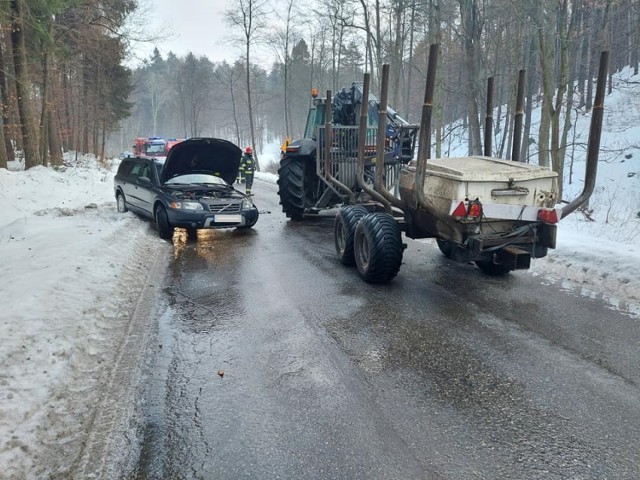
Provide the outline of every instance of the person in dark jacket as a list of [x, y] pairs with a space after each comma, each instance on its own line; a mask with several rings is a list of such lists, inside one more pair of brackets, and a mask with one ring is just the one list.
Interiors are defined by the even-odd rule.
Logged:
[[255, 162], [253, 158], [252, 151], [252, 146], [247, 146], [240, 165], [240, 171], [244, 172], [245, 182], [245, 190], [247, 195], [253, 195], [251, 191], [255, 169]]

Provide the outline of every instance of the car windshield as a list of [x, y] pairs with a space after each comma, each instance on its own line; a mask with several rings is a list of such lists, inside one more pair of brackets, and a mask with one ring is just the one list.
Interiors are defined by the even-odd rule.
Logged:
[[206, 174], [185, 174], [176, 176], [166, 181], [165, 185], [212, 185], [229, 186], [222, 178], [212, 175]]
[[149, 144], [147, 148], [147, 154], [151, 154], [164, 153], [164, 144]]
[[161, 173], [164, 163], [163, 161], [157, 161], [157, 159], [154, 163], [155, 168], [157, 173], [157, 178], [159, 178], [161, 177]]

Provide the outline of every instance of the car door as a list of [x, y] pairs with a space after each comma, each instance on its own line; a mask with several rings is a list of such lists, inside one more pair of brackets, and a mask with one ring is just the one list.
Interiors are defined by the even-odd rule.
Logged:
[[128, 207], [135, 207], [134, 200], [135, 191], [134, 188], [134, 180], [131, 173], [136, 163], [136, 160], [132, 158], [123, 159], [116, 176], [116, 182], [119, 186], [124, 194]]
[[151, 161], [143, 158], [139, 158], [135, 160], [129, 176], [127, 189], [128, 191], [128, 200], [133, 207], [143, 213], [151, 215], [150, 200], [152, 187], [151, 174]]
[[159, 186], [154, 160], [149, 159], [144, 161], [137, 183], [137, 195], [139, 199], [139, 208], [141, 209], [150, 216], [152, 216], [152, 210], [156, 195], [156, 192]]

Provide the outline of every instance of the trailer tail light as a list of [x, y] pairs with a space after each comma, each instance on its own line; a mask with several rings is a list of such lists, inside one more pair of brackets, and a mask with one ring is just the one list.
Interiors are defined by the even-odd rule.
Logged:
[[475, 200], [477, 201], [470, 202], [468, 208], [468, 216], [474, 218], [478, 218], [482, 216], [482, 205], [479, 201]]
[[467, 205], [465, 202], [460, 202], [456, 208], [452, 211], [452, 216], [459, 217], [478, 218], [482, 216], [482, 203], [478, 200], [473, 201], [469, 201]]
[[537, 216], [539, 220], [545, 223], [552, 224], [558, 224], [558, 215], [556, 209], [540, 209]]

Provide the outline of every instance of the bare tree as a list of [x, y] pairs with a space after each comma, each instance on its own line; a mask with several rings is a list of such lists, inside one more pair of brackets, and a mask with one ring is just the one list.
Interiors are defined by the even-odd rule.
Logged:
[[225, 62], [216, 70], [215, 74], [218, 79], [229, 91], [231, 103], [233, 121], [236, 140], [236, 143], [239, 144], [241, 140], [235, 95], [236, 95], [235, 90], [236, 85], [242, 73], [240, 70], [235, 69], [230, 65]]
[[[7, 168], [7, 161], [14, 161], [14, 154], [12, 142], [10, 140], [10, 133], [8, 124], [9, 120], [9, 111], [8, 88], [6, 77], [6, 62], [5, 62], [6, 48], [10, 45], [4, 41], [4, 32], [6, 23], [2, 17], [0, 17], [0, 105], [0, 112], [2, 123], [0, 130], [0, 168]], [[9, 57], [6, 61], [10, 61]]]
[[290, 80], [291, 58], [291, 50], [299, 39], [299, 36], [294, 28], [293, 16], [295, 13], [293, 9], [295, 0], [288, 0], [284, 7], [285, 15], [283, 16], [278, 13], [277, 15], [284, 26], [277, 28], [274, 34], [270, 35], [271, 44], [279, 62], [282, 64], [283, 86], [283, 104], [285, 127], [285, 136], [289, 137], [291, 133], [290, 116]]
[[11, 0], [11, 15], [12, 31], [11, 35], [14, 58], [14, 63], [21, 129], [25, 159], [25, 170], [41, 164], [41, 159], [37, 147], [38, 144], [33, 121], [30, 91], [30, 81], [28, 69], [27, 54], [24, 32], [24, 0]]
[[479, 46], [481, 45], [482, 25], [482, 20], [479, 10], [479, 4], [478, 0], [459, 0], [462, 29], [462, 38], [465, 56], [465, 65], [467, 78], [468, 96], [469, 146], [469, 154], [474, 155], [482, 153], [482, 147], [480, 139], [480, 127], [478, 103], [479, 95], [478, 81], [480, 76], [480, 55]]
[[[235, 0], [235, 8], [228, 9], [225, 14], [227, 21], [231, 26], [239, 28], [245, 51], [247, 101], [252, 144], [257, 146], [256, 137], [256, 133], [252, 100], [251, 75], [251, 51], [255, 44], [260, 41], [266, 27], [265, 18], [267, 11], [268, 0]], [[254, 158], [256, 165], [256, 169], [260, 171], [258, 156], [257, 152], [254, 152]]]

